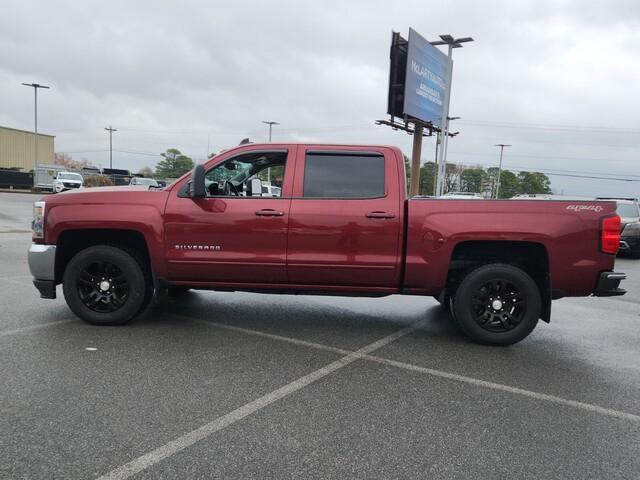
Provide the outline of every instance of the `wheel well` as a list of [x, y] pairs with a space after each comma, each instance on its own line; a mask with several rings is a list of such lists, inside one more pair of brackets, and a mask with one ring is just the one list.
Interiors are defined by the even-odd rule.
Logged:
[[550, 285], [548, 253], [544, 245], [533, 242], [489, 241], [471, 241], [458, 243], [453, 252], [447, 278], [446, 289], [447, 293], [454, 293], [458, 285], [467, 273], [481, 266], [494, 263], [502, 263], [512, 265], [525, 271], [532, 277], [538, 286], [543, 300], [543, 306], [542, 319], [548, 322], [550, 317], [551, 289]]
[[91, 246], [108, 244], [109, 245], [119, 246], [138, 255], [143, 266], [147, 268], [150, 274], [150, 258], [148, 248], [144, 237], [140, 232], [132, 230], [92, 229], [81, 229], [77, 230], [70, 230], [62, 232], [58, 239], [56, 246], [55, 276], [56, 282], [61, 282], [66, 267], [75, 254]]

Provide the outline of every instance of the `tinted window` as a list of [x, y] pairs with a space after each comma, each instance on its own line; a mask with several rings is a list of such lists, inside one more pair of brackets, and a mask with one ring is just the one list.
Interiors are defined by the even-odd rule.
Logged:
[[385, 195], [384, 184], [384, 157], [380, 155], [363, 155], [308, 153], [305, 160], [304, 185], [304, 197], [337, 198], [364, 198], [381, 197]]

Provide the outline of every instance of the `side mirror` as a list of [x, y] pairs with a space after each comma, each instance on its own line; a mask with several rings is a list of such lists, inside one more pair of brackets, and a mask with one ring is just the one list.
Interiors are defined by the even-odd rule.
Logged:
[[258, 178], [252, 178], [250, 182], [250, 186], [251, 196], [262, 196], [262, 181]]
[[192, 174], [189, 189], [189, 196], [194, 199], [197, 198], [202, 198], [206, 197], [205, 177], [204, 165], [198, 164], [193, 167]]

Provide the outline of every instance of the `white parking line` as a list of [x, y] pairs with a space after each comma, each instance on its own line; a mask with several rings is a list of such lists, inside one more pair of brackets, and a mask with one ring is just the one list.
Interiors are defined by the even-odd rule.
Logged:
[[[598, 413], [604, 415], [636, 422], [640, 422], [640, 416], [583, 402], [573, 400], [519, 388], [466, 376], [406, 363], [367, 354], [363, 359], [411, 371], [477, 386], [524, 396], [540, 400]], [[187, 317], [196, 322], [220, 328], [264, 337], [308, 347], [348, 354], [349, 351], [316, 343], [291, 338], [233, 326], [199, 320]]]
[[0, 331], [0, 337], [3, 337], [21, 333], [28, 332], [52, 326], [73, 322], [78, 321], [74, 318], [70, 319], [49, 322], [42, 324], [34, 325], [13, 329], [8, 330]]
[[115, 469], [97, 480], [124, 480], [183, 450], [201, 440], [237, 422], [275, 402], [315, 382], [384, 346], [389, 344], [401, 337], [415, 331], [411, 326], [398, 331], [349, 354], [317, 370], [255, 400], [246, 404], [231, 412], [208, 423], [197, 429], [187, 433], [170, 442]]
[[297, 345], [328, 351], [345, 355], [352, 353], [352, 351], [326, 345], [297, 339], [268, 333], [225, 324], [197, 319], [192, 317], [186, 316], [188, 318], [193, 322], [209, 326], [226, 330], [272, 339], [272, 340], [283, 341]]
[[446, 379], [469, 384], [485, 388], [506, 392], [540, 400], [580, 409], [635, 422], [640, 422], [640, 416], [629, 413], [606, 408], [597, 405], [566, 399], [552, 395], [545, 394], [510, 386], [438, 370], [428, 368], [375, 356], [367, 355], [363, 359], [399, 368]]

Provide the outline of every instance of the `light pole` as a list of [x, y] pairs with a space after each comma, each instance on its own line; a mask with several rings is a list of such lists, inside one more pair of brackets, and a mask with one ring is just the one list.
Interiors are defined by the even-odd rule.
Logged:
[[268, 141], [271, 142], [272, 140], [272, 129], [273, 125], [280, 125], [278, 122], [274, 121], [262, 121], [262, 123], [267, 124], [269, 127], [269, 134]]
[[[272, 140], [272, 129], [273, 125], [280, 125], [278, 122], [274, 121], [262, 121], [262, 123], [267, 124], [269, 127], [269, 135], [268, 140], [270, 144]], [[267, 170], [267, 180], [269, 184], [270, 186], [271, 184], [271, 177], [270, 166]]]
[[442, 116], [442, 138], [443, 144], [440, 150], [440, 155], [438, 168], [437, 185], [437, 196], [443, 195], [444, 181], [444, 176], [446, 169], [446, 149], [448, 138], [448, 120], [451, 94], [452, 74], [452, 52], [453, 48], [461, 48], [462, 44], [473, 41], [472, 37], [455, 38], [450, 35], [440, 35], [441, 41], [429, 42], [433, 45], [448, 45], [448, 62], [447, 85], [446, 101], [444, 105]]
[[36, 180], [38, 164], [38, 144], [37, 121], [37, 92], [39, 88], [48, 89], [51, 87], [35, 83], [22, 83], [22, 85], [34, 88], [34, 117], [35, 121], [34, 132], [34, 164], [33, 179], [33, 183], [34, 189], [36, 186]]
[[497, 178], [497, 183], [495, 197], [497, 200], [499, 197], [500, 181], [502, 165], [503, 157], [503, 152], [505, 147], [510, 147], [513, 145], [507, 144], [496, 144], [493, 146], [499, 146], [500, 148], [500, 157], [498, 173]]
[[[439, 171], [438, 154], [438, 147], [442, 136], [440, 131], [437, 134], [436, 148], [435, 157], [435, 173], [437, 179]], [[450, 136], [455, 136], [459, 134], [459, 132], [449, 133], [449, 122], [452, 120], [456, 120], [462, 118], [458, 116], [452, 117], [448, 116], [446, 119], [446, 127], [445, 129], [449, 137]], [[438, 196], [438, 183], [434, 181], [434, 196]], [[441, 148], [445, 150], [443, 153], [446, 160], [446, 149], [449, 143], [441, 142], [444, 144]], [[444, 188], [444, 182], [446, 175], [446, 164], [443, 176], [443, 190]], [[444, 192], [440, 193], [443, 194]]]
[[110, 169], [112, 169], [112, 134], [118, 130], [114, 128], [113, 129], [111, 125], [109, 127], [105, 127], [105, 131], [109, 131], [109, 135], [110, 149], [109, 148], [110, 156]]

